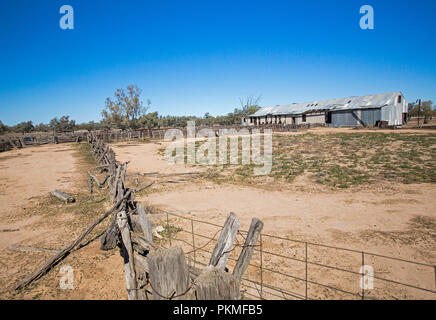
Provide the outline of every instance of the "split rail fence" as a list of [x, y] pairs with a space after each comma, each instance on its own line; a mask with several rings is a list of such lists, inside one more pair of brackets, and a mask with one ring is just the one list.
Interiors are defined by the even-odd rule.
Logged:
[[[169, 127], [167, 128], [155, 128], [131, 130], [101, 130], [95, 133], [105, 142], [115, 142], [132, 139], [163, 139], [167, 130], [172, 129], [180, 129], [186, 138], [187, 134], [187, 127]], [[250, 131], [257, 128], [262, 134], [265, 129], [270, 129], [275, 132], [285, 132], [303, 130], [321, 126], [321, 124], [300, 124], [302, 125], [266, 124], [268, 125], [246, 126], [211, 126], [203, 127], [201, 126], [195, 127], [196, 133], [200, 130], [205, 128], [213, 130], [218, 135], [220, 130], [227, 129], [233, 129], [238, 131], [242, 129], [246, 129]]]
[[40, 133], [18, 134], [8, 134], [0, 136], [0, 152], [32, 146], [36, 146], [40, 145], [64, 143], [85, 141], [87, 136], [87, 131], [75, 131], [77, 132], [54, 133]]

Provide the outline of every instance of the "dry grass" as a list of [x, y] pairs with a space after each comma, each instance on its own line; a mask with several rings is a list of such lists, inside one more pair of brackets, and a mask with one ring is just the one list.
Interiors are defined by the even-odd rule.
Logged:
[[[298, 135], [273, 135], [273, 163], [272, 170], [268, 177], [286, 183], [292, 183], [296, 177], [304, 175], [317, 184], [323, 185], [334, 188], [348, 188], [352, 186], [379, 182], [384, 181], [406, 183], [436, 183], [436, 134], [417, 134], [375, 133], [351, 133], [315, 134], [309, 133]], [[265, 176], [253, 176], [254, 163], [249, 165], [235, 165], [211, 166], [203, 177], [219, 183], [224, 182], [236, 182], [255, 185], [267, 180]]]

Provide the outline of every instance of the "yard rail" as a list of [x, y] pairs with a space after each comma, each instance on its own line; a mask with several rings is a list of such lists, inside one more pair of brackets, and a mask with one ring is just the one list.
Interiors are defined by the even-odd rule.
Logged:
[[[246, 290], [244, 295], [257, 299], [317, 299], [321, 297], [310, 294], [310, 287], [321, 287], [328, 293], [321, 298], [337, 298], [341, 295], [351, 299], [391, 299], [404, 298], [404, 292], [396, 291], [392, 294], [392, 286], [398, 286], [404, 289], [411, 289], [426, 294], [425, 299], [436, 299], [436, 265], [364, 251], [301, 240], [287, 238], [262, 232], [257, 244], [254, 249], [258, 256], [258, 261], [249, 263], [250, 268], [258, 271], [245, 274], [241, 284]], [[199, 259], [200, 252], [212, 254], [208, 247], [215, 244], [217, 235], [222, 228], [221, 225], [184, 216], [180, 213], [165, 212], [167, 231], [165, 240], [172, 246], [176, 241], [193, 248], [185, 253], [192, 266], [206, 266], [207, 264]], [[406, 283], [401, 280], [380, 276], [383, 271], [374, 271], [373, 275], [365, 273], [365, 263], [372, 258], [381, 259], [385, 261], [392, 261], [396, 263], [395, 267], [399, 267], [398, 263], [418, 267], [422, 273], [432, 273], [434, 280], [431, 285], [425, 286], [414, 283]], [[335, 257], [342, 261], [345, 253], [354, 255], [355, 264], [360, 270], [353, 270], [342, 265], [334, 265], [317, 261], [311, 254], [317, 255], [316, 249], [327, 249], [337, 251]], [[282, 247], [289, 248], [290, 246], [301, 245], [302, 258], [275, 252], [265, 249], [265, 244], [271, 246], [272, 241], [282, 241]], [[271, 275], [303, 284], [300, 292], [296, 291], [288, 286], [279, 285], [270, 281]], [[300, 264], [301, 273], [293, 271], [282, 271], [289, 263], [276, 263], [281, 267], [272, 267], [265, 264], [273, 258], [277, 258], [282, 262], [291, 262]], [[309, 271], [311, 267], [322, 269], [320, 274], [328, 277], [327, 270], [339, 272], [341, 276], [329, 279], [329, 283], [318, 281], [319, 273], [311, 275]], [[342, 287], [338, 282], [343, 282], [346, 274], [358, 279], [353, 284], [361, 287], [354, 290]], [[195, 231], [196, 227], [209, 226], [219, 230], [211, 236]], [[367, 282], [379, 281], [388, 285], [372, 289], [368, 288]], [[176, 223], [171, 220], [180, 219], [187, 221], [187, 227], [182, 227], [180, 223]], [[239, 229], [238, 237], [242, 238], [242, 243], [248, 231]], [[406, 292], [408, 298], [417, 298], [422, 297]], [[230, 255], [228, 263], [237, 261]], [[185, 238], [176, 236], [179, 234], [187, 234]], [[177, 227], [177, 234], [171, 230]], [[382, 267], [386, 267], [385, 263], [381, 263]]]

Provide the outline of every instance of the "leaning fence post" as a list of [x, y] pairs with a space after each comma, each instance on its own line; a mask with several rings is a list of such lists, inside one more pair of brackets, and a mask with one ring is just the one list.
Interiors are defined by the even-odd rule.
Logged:
[[262, 235], [260, 232], [260, 299], [263, 299], [263, 248]]
[[362, 268], [361, 266], [362, 274], [361, 286], [362, 290], [362, 300], [366, 299], [365, 298], [365, 276], [364, 259], [364, 252], [362, 252]]
[[305, 298], [307, 301], [308, 297], [308, 245], [306, 241], [305, 243]]
[[233, 245], [234, 240], [238, 231], [240, 224], [239, 220], [235, 214], [231, 212], [228, 216], [226, 220], [225, 224], [221, 232], [215, 247], [211, 255], [209, 265], [217, 267], [224, 270], [226, 266], [229, 255]]
[[171, 246], [172, 246], [171, 239], [171, 232], [169, 222], [169, 214], [167, 211], [167, 229], [168, 237], [170, 245]]
[[130, 235], [130, 231], [128, 223], [128, 219], [125, 211], [122, 211], [117, 214], [117, 224], [121, 234], [122, 240], [122, 253], [124, 260], [124, 267], [126, 282], [127, 292], [129, 300], [137, 300], [136, 276], [134, 264], [133, 251]]
[[436, 289], [436, 266], [434, 266], [434, 270], [435, 282], [435, 291]]
[[196, 265], [196, 251], [194, 235], [194, 222], [195, 221], [191, 220], [192, 234], [193, 249], [194, 263], [194, 269]]
[[242, 277], [245, 272], [247, 268], [254, 250], [254, 246], [256, 245], [260, 233], [263, 227], [263, 222], [257, 218], [253, 218], [243, 247], [234, 269], [233, 274], [237, 280], [241, 281]]

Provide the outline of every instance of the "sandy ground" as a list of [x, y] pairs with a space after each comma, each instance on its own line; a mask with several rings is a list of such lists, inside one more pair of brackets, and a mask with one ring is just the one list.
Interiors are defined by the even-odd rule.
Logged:
[[[61, 250], [77, 237], [101, 212], [95, 212], [92, 216], [80, 207], [72, 211], [72, 204], [65, 204], [49, 196], [49, 192], [56, 188], [76, 196], [78, 205], [85, 201], [79, 191], [87, 187], [86, 169], [77, 157], [77, 144], [61, 144], [59, 145], [45, 145], [0, 153], [0, 179], [1, 183], [0, 200], [2, 204], [0, 210], [0, 298], [5, 299], [126, 299], [122, 259], [117, 251], [104, 252], [99, 249], [99, 242], [95, 241], [74, 252], [42, 278], [17, 295], [12, 288], [17, 281], [35, 270], [55, 253], [24, 249], [13, 250], [10, 245], [53, 250]], [[59, 285], [63, 275], [60, 271], [61, 266], [72, 266], [74, 270], [74, 290], [62, 290]]]
[[33, 230], [30, 232], [25, 230], [26, 227], [36, 223], [40, 218], [36, 216], [29, 217], [28, 219], [12, 222], [16, 211], [26, 210], [26, 206], [32, 206], [38, 199], [52, 191], [56, 188], [63, 190], [69, 189], [72, 187], [74, 176], [77, 173], [75, 169], [75, 159], [70, 145], [45, 145], [41, 146], [0, 153], [0, 203], [1, 201], [0, 214], [1, 220], [0, 225], [0, 229], [21, 229], [14, 232], [0, 232], [0, 250], [5, 248], [14, 243], [28, 239], [42, 234], [49, 233], [49, 230]]
[[[337, 246], [436, 265], [436, 233], [434, 221], [436, 217], [436, 186], [429, 184], [405, 185], [372, 185], [365, 190], [324, 190], [314, 186], [302, 176], [294, 180], [292, 188], [282, 188], [277, 184], [269, 188], [215, 183], [198, 179], [194, 175], [175, 178], [186, 179], [186, 183], [169, 183], [166, 176], [140, 176], [140, 185], [155, 179], [155, 185], [138, 195], [137, 199], [146, 205], [173, 212], [180, 212], [183, 216], [222, 225], [229, 212], [235, 212], [241, 221], [241, 228], [247, 230], [253, 216], [264, 221], [264, 233], [291, 239]], [[10, 289], [15, 282], [44, 262], [53, 253], [10, 250], [11, 243], [59, 250], [75, 238], [93, 219], [80, 216], [80, 211], [72, 213], [65, 204], [58, 204], [56, 214], [32, 212], [54, 187], [73, 193], [86, 186], [86, 170], [74, 155], [73, 144], [43, 146], [11, 151], [0, 154], [1, 199], [0, 248], [0, 296], [4, 298], [48, 299], [126, 299], [122, 260], [117, 250], [106, 252], [99, 250], [99, 242], [95, 241], [71, 254], [58, 266], [24, 292], [17, 296], [12, 295]], [[159, 151], [166, 143], [139, 143], [132, 141], [112, 145], [119, 161], [130, 161], [127, 174], [158, 172], [162, 174], [189, 172], [203, 170], [183, 165], [168, 165]], [[413, 267], [406, 263], [390, 262], [367, 255], [365, 263], [373, 266], [376, 275], [434, 290], [435, 280], [434, 270], [421, 266]], [[338, 266], [358, 272], [362, 256], [310, 246], [309, 260]], [[318, 270], [313, 264], [308, 271], [309, 279], [359, 293], [359, 278], [331, 270]], [[374, 296], [389, 298], [435, 298], [434, 294], [428, 295], [402, 287], [388, 286], [375, 279]], [[301, 258], [302, 250], [300, 243], [273, 239], [263, 236], [263, 249], [270, 252]], [[304, 278], [304, 266], [264, 254], [263, 262], [265, 267]], [[304, 293], [304, 286], [265, 271], [262, 281], [278, 286], [282, 285], [293, 292]], [[74, 290], [60, 290], [59, 285], [61, 265], [71, 265], [74, 269]], [[309, 295], [314, 298], [351, 298], [346, 295], [335, 295], [315, 285], [309, 285]], [[194, 231], [212, 236], [215, 230], [197, 223]], [[192, 225], [181, 219], [173, 219], [171, 223], [186, 229]], [[247, 275], [250, 279], [259, 279], [258, 269], [249, 267]], [[197, 252], [197, 260], [207, 261], [209, 255]], [[315, 128], [309, 132], [326, 133], [331, 128]], [[252, 259], [253, 265], [259, 265], [258, 251]], [[191, 236], [180, 233], [179, 237], [190, 240]], [[154, 218], [154, 224], [164, 224], [159, 218]], [[197, 238], [197, 248], [206, 241]], [[18, 231], [2, 232], [6, 229], [19, 229]], [[356, 130], [337, 129], [344, 132]], [[236, 250], [231, 257], [238, 257]]]
[[163, 157], [158, 150], [168, 145], [169, 144], [164, 142], [142, 143], [137, 143], [134, 141], [129, 142], [125, 142], [110, 144], [117, 156], [117, 160], [123, 162], [129, 161], [128, 170], [130, 174], [135, 173], [153, 173], [158, 172], [163, 174], [180, 173], [197, 171], [201, 171], [201, 169], [194, 170], [185, 164], [169, 164], [163, 160]]
[[60, 188], [69, 188], [75, 173], [75, 159], [70, 145], [44, 145], [42, 146], [29, 148], [0, 153], [0, 200], [2, 203], [0, 210], [0, 214], [21, 206], [23, 202], [32, 198], [36, 198], [48, 192], [53, 191], [53, 186]]
[[[265, 224], [264, 233], [305, 241], [336, 246], [409, 260], [422, 262], [434, 265], [436, 261], [436, 232], [434, 222], [436, 218], [436, 187], [430, 184], [401, 184], [371, 185], [366, 188], [333, 191], [320, 189], [302, 175], [294, 181], [291, 188], [281, 188], [277, 185], [265, 188], [226, 184], [217, 184], [196, 179], [176, 185], [167, 183], [156, 187], [156, 192], [137, 198], [147, 205], [173, 212], [183, 213], [188, 217], [223, 224], [228, 213], [235, 212], [241, 221], [241, 228], [247, 230], [253, 217], [261, 219]], [[176, 172], [193, 170], [185, 167], [176, 168], [165, 163], [161, 156], [156, 156], [165, 143], [158, 145], [153, 144], [113, 146], [120, 160], [131, 162], [133, 171], [142, 172], [158, 171], [163, 172]], [[366, 261], [373, 264], [376, 273], [398, 281], [434, 290], [435, 281], [434, 269], [425, 267], [421, 268], [413, 265], [367, 256]], [[332, 256], [330, 263], [337, 266], [346, 266], [359, 273], [361, 256], [349, 258], [346, 252], [320, 252], [318, 248], [312, 249], [313, 259], [322, 259], [321, 255]], [[391, 285], [378, 281], [380, 291], [376, 293], [387, 298], [412, 298], [416, 297], [435, 298], [430, 294], [412, 291], [402, 288], [395, 288]], [[331, 274], [320, 270], [311, 272], [315, 281], [333, 284], [336, 288], [345, 274], [335, 274], [336, 280], [330, 283]], [[314, 133], [339, 132], [356, 132], [356, 130], [345, 129], [316, 128], [309, 131]], [[330, 297], [331, 292], [323, 292], [314, 286], [310, 294], [318, 298]], [[359, 278], [351, 284], [345, 284], [348, 290], [359, 293]], [[294, 255], [293, 251], [280, 249], [270, 246], [286, 255]], [[178, 220], [180, 227], [189, 229], [190, 225]], [[273, 278], [269, 281], [280, 283], [281, 279]], [[207, 230], [209, 236], [213, 235], [213, 230]], [[341, 261], [341, 255], [350, 262]], [[282, 242], [281, 247], [290, 245]], [[281, 260], [278, 265], [286, 262]], [[190, 241], [189, 236], [184, 240]], [[292, 132], [287, 134], [301, 134]]]

